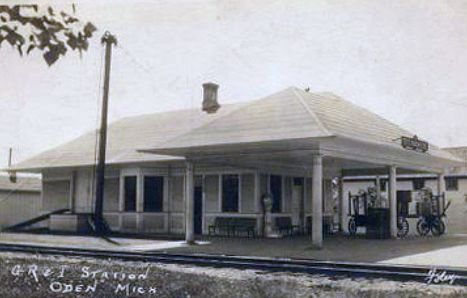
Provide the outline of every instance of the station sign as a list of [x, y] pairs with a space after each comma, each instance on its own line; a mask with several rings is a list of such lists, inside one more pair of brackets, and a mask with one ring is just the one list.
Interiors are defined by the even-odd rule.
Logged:
[[420, 140], [416, 135], [412, 137], [401, 136], [401, 143], [402, 147], [409, 150], [413, 150], [419, 152], [426, 152], [429, 150], [429, 146], [428, 142]]

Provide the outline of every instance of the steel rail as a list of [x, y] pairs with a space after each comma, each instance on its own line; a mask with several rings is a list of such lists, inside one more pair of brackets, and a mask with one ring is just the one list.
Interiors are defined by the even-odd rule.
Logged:
[[448, 267], [413, 266], [344, 262], [322, 261], [307, 259], [251, 257], [204, 254], [176, 254], [161, 252], [140, 252], [112, 251], [92, 249], [37, 246], [14, 244], [0, 244], [0, 252], [14, 252], [47, 255], [56, 255], [105, 259], [112, 259], [126, 261], [139, 261], [153, 263], [165, 263], [190, 265], [220, 268], [233, 268], [245, 270], [257, 270], [277, 272], [316, 274], [341, 278], [367, 278], [371, 279], [380, 278], [399, 281], [427, 282], [430, 270], [435, 269], [438, 274], [443, 272], [457, 276], [453, 284], [467, 286], [467, 269]]

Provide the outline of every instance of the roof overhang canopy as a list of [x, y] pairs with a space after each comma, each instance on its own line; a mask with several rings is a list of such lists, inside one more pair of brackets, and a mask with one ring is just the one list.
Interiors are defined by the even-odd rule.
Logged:
[[[327, 93], [313, 93], [292, 87], [244, 104], [224, 105], [215, 113], [207, 114], [198, 109], [138, 116], [120, 120], [109, 126], [106, 164], [113, 165], [145, 164], [147, 166], [168, 162], [181, 162], [185, 158], [202, 162], [212, 162], [236, 165], [255, 165], [276, 164], [283, 167], [307, 169], [311, 167], [312, 156], [318, 154], [323, 155], [325, 168], [352, 169], [384, 168], [390, 165], [416, 172], [439, 172], [462, 164], [462, 162], [449, 153], [423, 141], [430, 149], [425, 153], [404, 149], [401, 145], [401, 138], [416, 140], [414, 134], [379, 116], [361, 107], [355, 105], [335, 95]], [[72, 141], [42, 153], [10, 168], [11, 172], [31, 170], [41, 172], [50, 169], [89, 166], [95, 164], [96, 132], [92, 131]]]
[[448, 153], [438, 150], [424, 153], [408, 150], [398, 146], [384, 143], [378, 144], [337, 136], [331, 137], [288, 139], [258, 142], [214, 144], [210, 145], [181, 147], [161, 147], [140, 150], [147, 153], [181, 156], [187, 159], [200, 162], [216, 162], [240, 166], [262, 164], [272, 164], [305, 169], [312, 167], [312, 155], [322, 155], [325, 160], [325, 165], [341, 170], [382, 168], [393, 165], [408, 172], [441, 172], [460, 165], [461, 161]]

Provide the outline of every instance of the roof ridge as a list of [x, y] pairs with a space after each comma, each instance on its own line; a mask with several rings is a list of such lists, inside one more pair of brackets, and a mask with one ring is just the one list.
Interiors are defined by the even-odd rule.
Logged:
[[309, 106], [305, 101], [301, 94], [298, 92], [297, 88], [295, 88], [293, 87], [292, 89], [295, 94], [296, 95], [297, 95], [299, 102], [303, 105], [305, 109], [313, 118], [316, 122], [317, 124], [326, 134], [333, 135], [322, 122], [316, 114]]
[[[147, 117], [164, 114], [168, 114], [184, 112], [191, 112], [201, 110], [200, 108], [196, 107], [192, 107], [188, 108], [182, 108], [170, 110], [160, 111], [156, 111], [140, 114], [130, 115], [119, 118], [116, 119], [110, 122], [109, 121], [109, 126], [116, 123], [121, 121], [135, 119], [133, 118]], [[229, 102], [231, 103], [225, 103], [221, 105], [223, 106], [231, 106], [242, 105], [242, 102]]]

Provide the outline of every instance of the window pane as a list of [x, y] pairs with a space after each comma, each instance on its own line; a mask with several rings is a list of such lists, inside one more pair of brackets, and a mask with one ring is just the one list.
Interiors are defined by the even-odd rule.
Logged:
[[280, 176], [275, 175], [271, 175], [270, 180], [270, 186], [273, 203], [272, 206], [272, 212], [275, 213], [280, 213], [282, 208], [281, 209], [282, 203], [282, 177]]
[[385, 192], [387, 187], [387, 183], [388, 181], [384, 179], [380, 179], [380, 191]]
[[421, 178], [417, 178], [413, 180], [413, 186], [414, 190], [419, 190], [424, 188], [425, 186], [425, 180]]
[[162, 212], [163, 206], [163, 177], [159, 176], [144, 176], [144, 212]]
[[125, 190], [124, 188], [125, 199], [124, 210], [127, 211], [136, 211], [136, 176], [129, 176], [124, 178], [124, 182]]
[[222, 212], [238, 212], [239, 190], [239, 179], [238, 175], [222, 175]]
[[457, 191], [458, 189], [458, 179], [454, 177], [448, 177], [450, 178], [446, 178], [446, 190], [449, 191]]
[[304, 182], [303, 180], [304, 180], [303, 178], [299, 177], [294, 177], [293, 180], [293, 185], [296, 186], [303, 186]]

